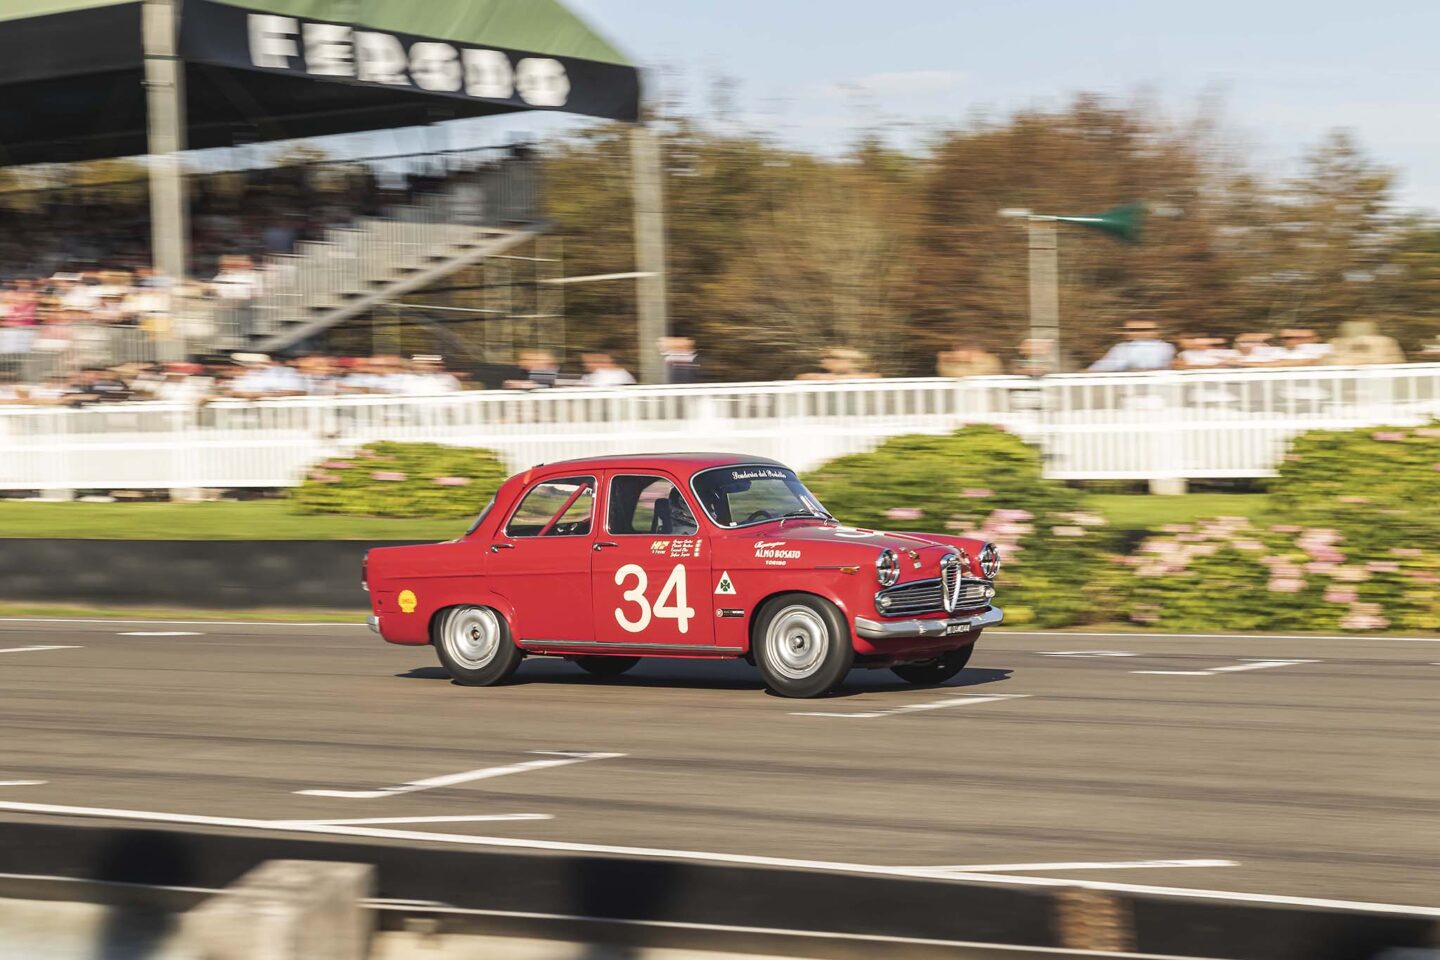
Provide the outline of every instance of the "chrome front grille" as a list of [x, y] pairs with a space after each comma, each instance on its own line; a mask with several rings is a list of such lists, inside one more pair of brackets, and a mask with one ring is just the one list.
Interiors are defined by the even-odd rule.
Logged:
[[889, 605], [878, 604], [876, 608], [888, 616], [904, 616], [945, 611], [945, 606], [941, 580], [932, 579], [901, 584], [883, 591], [878, 596], [888, 599]]
[[961, 566], [958, 557], [952, 554], [947, 556], [941, 564], [943, 591], [946, 609], [953, 611], [956, 607], [956, 602], [960, 588]]
[[[877, 610], [887, 617], [911, 616], [930, 613], [950, 612], [984, 605], [989, 598], [986, 594], [991, 585], [988, 581], [960, 578], [958, 570], [952, 565], [941, 578], [909, 582], [886, 589], [877, 594]], [[956, 598], [953, 605], [947, 605], [945, 601], [947, 594]], [[888, 606], [880, 602], [882, 597], [888, 601]]]

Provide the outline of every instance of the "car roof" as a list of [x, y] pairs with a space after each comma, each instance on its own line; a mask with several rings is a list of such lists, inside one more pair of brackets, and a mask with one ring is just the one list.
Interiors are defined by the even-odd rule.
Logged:
[[547, 474], [556, 469], [669, 469], [692, 473], [718, 466], [746, 464], [764, 464], [785, 468], [784, 464], [770, 458], [726, 453], [668, 453], [664, 454], [643, 454], [595, 457], [561, 461], [537, 465], [530, 472], [544, 470]]

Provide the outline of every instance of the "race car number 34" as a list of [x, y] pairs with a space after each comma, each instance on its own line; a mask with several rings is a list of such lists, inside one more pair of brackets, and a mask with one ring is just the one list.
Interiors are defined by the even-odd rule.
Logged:
[[679, 633], [687, 634], [689, 622], [695, 615], [694, 609], [688, 606], [685, 569], [682, 564], [675, 564], [652, 606], [646, 595], [649, 580], [646, 570], [637, 564], [626, 564], [616, 571], [615, 584], [623, 587], [632, 578], [635, 583], [622, 594], [622, 599], [636, 608], [634, 618], [628, 617], [626, 607], [617, 607], [614, 612], [618, 625], [627, 632], [636, 633], [645, 631], [653, 619], [675, 619]]

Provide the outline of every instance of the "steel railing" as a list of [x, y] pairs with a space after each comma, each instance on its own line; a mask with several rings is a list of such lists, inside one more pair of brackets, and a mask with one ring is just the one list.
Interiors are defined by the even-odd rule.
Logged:
[[200, 407], [131, 403], [72, 410], [37, 407], [0, 407], [0, 489], [47, 490], [285, 487], [300, 482], [308, 465], [375, 440], [425, 441], [494, 449], [515, 470], [540, 462], [604, 454], [710, 450], [772, 456], [803, 470], [905, 433], [945, 433], [967, 423], [997, 424], [1041, 446], [1048, 476], [1064, 479], [1163, 479], [1266, 476], [1273, 472], [1289, 439], [1303, 430], [1417, 424], [1440, 416], [1440, 363], [1378, 367], [1064, 375], [1041, 378], [918, 379], [470, 392], [424, 397], [365, 396], [216, 402]]

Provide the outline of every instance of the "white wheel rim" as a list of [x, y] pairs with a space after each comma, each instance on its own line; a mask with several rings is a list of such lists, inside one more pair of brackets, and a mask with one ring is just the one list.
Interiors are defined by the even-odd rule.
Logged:
[[765, 640], [768, 663], [775, 672], [788, 679], [801, 680], [810, 678], [825, 661], [830, 642], [828, 629], [822, 618], [810, 607], [797, 605], [784, 608], [773, 618], [767, 628]]
[[475, 670], [481, 669], [492, 661], [500, 649], [500, 628], [497, 616], [491, 609], [468, 607], [455, 610], [447, 620], [443, 639], [448, 653], [458, 663], [465, 668]]

